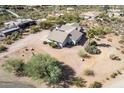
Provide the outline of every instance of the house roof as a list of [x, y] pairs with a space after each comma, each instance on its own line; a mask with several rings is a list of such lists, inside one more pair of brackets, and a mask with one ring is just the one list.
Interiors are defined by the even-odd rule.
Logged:
[[18, 30], [19, 30], [18, 26], [17, 28], [14, 28], [4, 29], [0, 32], [4, 34], [5, 33], [12, 32]]
[[62, 25], [60, 28], [56, 29], [55, 29], [51, 32], [50, 33], [48, 36], [48, 39], [53, 40], [57, 42], [63, 43], [69, 34], [70, 34], [72, 39], [75, 41], [83, 34], [80, 32], [79, 24], [75, 23], [71, 24]]
[[50, 32], [49, 36], [48, 34], [48, 39], [58, 42], [63, 43], [65, 40], [68, 34], [64, 32], [55, 30], [51, 31], [53, 32]]
[[70, 34], [72, 35], [71, 39], [72, 37], [72, 40], [76, 41], [76, 40], [80, 39], [78, 38], [82, 36], [82, 31], [81, 33], [78, 29], [78, 31], [72, 31]]

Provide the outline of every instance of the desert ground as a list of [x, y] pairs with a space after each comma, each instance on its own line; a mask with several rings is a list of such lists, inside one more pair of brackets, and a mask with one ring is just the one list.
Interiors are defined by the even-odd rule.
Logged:
[[[33, 87], [47, 87], [44, 83], [40, 83], [43, 81], [34, 81], [30, 78], [24, 77], [17, 77], [12, 74], [9, 74], [3, 70], [2, 65], [5, 61], [7, 58], [12, 57], [20, 58], [24, 60], [28, 60], [33, 54], [42, 53], [47, 53], [59, 60], [61, 62], [69, 66], [73, 71], [74, 74], [75, 72], [75, 76], [78, 76], [83, 78], [87, 81], [87, 87], [90, 86], [88, 85], [94, 81], [99, 81], [103, 83], [101, 84], [105, 84], [104, 88], [105, 87], [111, 83], [108, 82], [114, 82], [114, 79], [111, 78], [110, 77], [110, 75], [114, 72], [118, 70], [122, 72], [123, 75], [124, 71], [123, 69], [124, 67], [124, 54], [121, 53], [120, 48], [122, 45], [117, 42], [120, 40], [120, 37], [113, 34], [109, 34], [104, 37], [106, 38], [100, 38], [100, 40], [95, 39], [99, 45], [98, 47], [102, 52], [101, 54], [97, 55], [90, 55], [90, 58], [86, 59], [83, 60], [85, 61], [81, 61], [81, 59], [78, 55], [79, 50], [84, 49], [83, 45], [79, 45], [69, 48], [66, 47], [61, 49], [56, 49], [52, 48], [48, 45], [44, 45], [43, 42], [47, 36], [49, 32], [49, 30], [44, 30], [38, 33], [29, 35], [24, 37], [24, 38], [17, 41], [11, 45], [8, 46], [8, 51], [0, 54], [0, 81], [13, 82], [22, 82], [25, 84], [29, 85], [33, 85]], [[93, 76], [86, 76], [85, 77], [84, 72], [86, 69], [89, 69], [94, 71], [95, 75]], [[110, 54], [114, 54], [120, 57], [121, 59], [121, 61], [114, 61], [109, 58]], [[112, 42], [108, 41], [108, 39], [112, 39]], [[111, 79], [110, 80], [106, 80], [106, 78], [109, 78]]]

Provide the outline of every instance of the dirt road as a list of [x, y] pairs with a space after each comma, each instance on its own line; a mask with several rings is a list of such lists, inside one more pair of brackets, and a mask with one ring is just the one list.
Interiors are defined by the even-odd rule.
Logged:
[[40, 42], [48, 35], [49, 31], [47, 30], [45, 30], [36, 34], [33, 34], [29, 35], [22, 39], [17, 41], [14, 43], [8, 46], [8, 51], [0, 54], [0, 58], [10, 54], [24, 47], [25, 47], [33, 42]]

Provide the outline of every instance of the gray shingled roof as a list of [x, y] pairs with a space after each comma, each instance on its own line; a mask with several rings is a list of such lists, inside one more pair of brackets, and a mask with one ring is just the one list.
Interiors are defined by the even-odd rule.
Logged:
[[76, 41], [76, 40], [80, 39], [78, 38], [82, 36], [82, 31], [81, 33], [78, 29], [78, 31], [72, 31], [70, 34], [72, 35], [71, 39], [72, 37], [72, 40]]
[[57, 42], [63, 43], [67, 37], [68, 34], [64, 32], [60, 31], [52, 30], [54, 31], [50, 32], [49, 36], [48, 34], [48, 39], [53, 40]]
[[63, 43], [66, 39], [69, 34], [73, 35], [71, 37], [75, 42], [78, 38], [79, 39], [80, 36], [82, 36], [82, 33], [78, 30], [80, 29], [79, 27], [77, 31], [76, 28], [80, 26], [79, 25], [78, 23], [73, 23], [75, 24], [69, 24], [63, 25], [59, 28], [58, 29], [54, 29], [49, 35], [48, 38], [49, 40], [53, 40], [57, 42]]

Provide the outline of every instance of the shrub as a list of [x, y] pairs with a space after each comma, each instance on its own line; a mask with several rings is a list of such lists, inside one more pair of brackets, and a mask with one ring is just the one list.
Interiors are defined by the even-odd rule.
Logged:
[[115, 78], [117, 75], [117, 73], [113, 73], [109, 76], [112, 78]]
[[83, 79], [79, 77], [74, 77], [71, 82], [72, 85], [79, 87], [85, 87], [86, 81]]
[[84, 71], [84, 74], [87, 76], [94, 76], [95, 75], [93, 70], [90, 70], [88, 69]]
[[7, 50], [7, 49], [4, 45], [0, 45], [0, 53]]
[[82, 58], [89, 58], [89, 55], [85, 53], [83, 52], [85, 51], [80, 50], [78, 53], [78, 55]]
[[109, 80], [109, 78], [106, 78], [106, 80]]
[[119, 42], [120, 44], [124, 44], [124, 40], [120, 40]]
[[112, 29], [108, 27], [96, 27], [89, 29], [87, 32], [87, 37], [90, 38], [94, 38], [94, 36], [99, 36], [107, 34], [112, 32]]
[[32, 57], [28, 62], [25, 68], [25, 72], [28, 76], [33, 78], [36, 79], [43, 79], [43, 80], [48, 82], [49, 83], [54, 84], [59, 82], [61, 78], [62, 74], [62, 70], [60, 65], [58, 61], [50, 56], [46, 54], [39, 54], [32, 56]]
[[54, 26], [54, 23], [51, 21], [45, 21], [40, 23], [40, 27], [43, 29], [49, 29]]
[[98, 49], [95, 45], [89, 46], [89, 44], [86, 48], [85, 46], [85, 49], [88, 53], [93, 54], [100, 54], [101, 53], [100, 49]]
[[4, 65], [5, 69], [10, 72], [13, 72], [15, 75], [20, 76], [24, 75], [24, 64], [21, 59], [11, 59], [13, 58], [6, 60], [6, 63]]
[[118, 69], [117, 73], [121, 75], [122, 74]]
[[48, 44], [48, 42], [47, 41], [43, 41], [43, 44]]
[[90, 88], [101, 88], [102, 87], [102, 83], [100, 82], [94, 81], [90, 86]]
[[113, 54], [111, 56], [110, 54], [110, 59], [120, 61], [121, 59], [117, 56]]
[[22, 36], [20, 32], [14, 32], [10, 35], [10, 39], [15, 41], [16, 40], [20, 39]]
[[110, 41], [108, 42], [112, 42], [112, 39], [110, 38], [106, 40]]
[[90, 41], [89, 44], [90, 46], [95, 45], [93, 46], [97, 46], [97, 42], [95, 41]]
[[57, 46], [57, 45], [54, 41], [50, 41], [52, 42], [49, 42], [49, 44], [52, 48], [56, 48]]
[[32, 26], [30, 32], [32, 33], [36, 33], [40, 31], [40, 26]]
[[124, 54], [124, 49], [123, 50], [122, 48], [121, 53]]
[[13, 41], [17, 40], [21, 38], [22, 38], [22, 34], [19, 32], [13, 32], [12, 34], [7, 36], [4, 41], [4, 43], [9, 45], [13, 43]]

